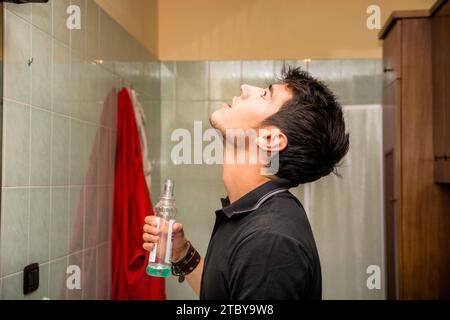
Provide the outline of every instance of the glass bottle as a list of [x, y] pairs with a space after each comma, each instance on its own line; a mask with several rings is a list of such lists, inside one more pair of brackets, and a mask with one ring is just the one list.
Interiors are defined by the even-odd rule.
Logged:
[[168, 278], [171, 274], [172, 237], [172, 229], [175, 222], [176, 208], [174, 196], [174, 184], [172, 180], [167, 179], [164, 184], [164, 188], [160, 200], [154, 208], [156, 219], [157, 227], [160, 232], [159, 235], [159, 239], [150, 253], [148, 265], [146, 271], [149, 276], [162, 277]]

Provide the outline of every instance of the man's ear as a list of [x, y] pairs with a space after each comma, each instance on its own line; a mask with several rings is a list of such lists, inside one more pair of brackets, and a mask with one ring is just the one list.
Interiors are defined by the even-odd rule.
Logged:
[[285, 134], [279, 129], [275, 127], [267, 128], [260, 129], [256, 142], [259, 148], [263, 149], [267, 152], [274, 153], [283, 151], [287, 146], [288, 140]]

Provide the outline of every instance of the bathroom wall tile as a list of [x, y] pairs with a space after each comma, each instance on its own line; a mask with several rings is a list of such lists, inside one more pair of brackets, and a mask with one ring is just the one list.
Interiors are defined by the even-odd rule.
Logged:
[[34, 25], [49, 35], [52, 34], [52, 12], [53, 0], [49, 0], [48, 3], [32, 3], [32, 24]]
[[97, 256], [97, 251], [96, 247], [83, 251], [84, 266], [82, 274], [83, 288], [83, 300], [96, 300], [97, 298]]
[[143, 79], [143, 71], [144, 65], [143, 63], [138, 61], [134, 61], [129, 63], [129, 68], [130, 74], [127, 80], [131, 81], [136, 89], [140, 89], [141, 87], [141, 79]]
[[28, 216], [29, 194], [28, 189], [13, 189], [3, 188], [2, 193], [2, 211], [1, 248], [1, 256], [0, 263], [2, 264], [1, 271], [3, 276], [12, 274], [21, 270], [26, 266], [28, 250], [27, 246], [28, 242]]
[[281, 74], [283, 67], [287, 68], [289, 67], [294, 68], [299, 67], [304, 71], [308, 71], [309, 64], [307, 63], [303, 60], [275, 60], [274, 63], [274, 68], [275, 78], [277, 79], [281, 78]]
[[[186, 234], [189, 234], [190, 240], [195, 243], [196, 249], [204, 255], [206, 251], [209, 240], [214, 223], [215, 217], [214, 211], [210, 211], [211, 207], [216, 208], [212, 210], [220, 209], [220, 197], [223, 197], [222, 193], [218, 198], [211, 197], [209, 203], [197, 201], [207, 189], [209, 194], [209, 190], [211, 187], [211, 183], [203, 177], [198, 177], [200, 178], [190, 182], [191, 184], [195, 185], [195, 189], [178, 188], [175, 195], [178, 207], [184, 209], [179, 211], [178, 218], [183, 224]], [[186, 180], [186, 173], [189, 169], [187, 165], [182, 177], [178, 177], [179, 185], [181, 186], [189, 180]], [[208, 169], [203, 172], [206, 174]], [[219, 184], [220, 180], [215, 183]]]
[[[44, 264], [40, 264], [39, 267], [39, 288], [34, 292], [24, 297], [28, 300], [42, 300], [49, 297], [49, 277], [50, 265], [51, 264], [48, 263]], [[19, 288], [23, 290], [23, 274], [22, 276], [22, 282], [19, 287]]]
[[170, 61], [166, 62], [161, 62], [160, 80], [161, 84], [161, 100], [176, 100], [176, 62]]
[[29, 263], [43, 263], [49, 260], [50, 223], [50, 188], [30, 188], [30, 209], [29, 232]]
[[109, 286], [110, 288], [111, 270], [111, 261], [110, 257], [111, 257], [110, 249], [111, 247], [109, 243], [99, 246], [97, 250], [97, 298], [100, 300], [110, 300], [110, 293]]
[[31, 28], [30, 24], [21, 19], [7, 10], [5, 12], [4, 55], [4, 97], [28, 104], [30, 101], [31, 77], [31, 71], [28, 62], [31, 57]]
[[21, 5], [13, 3], [5, 3], [4, 7], [11, 12], [25, 20], [29, 22], [31, 19], [31, 7], [29, 4], [23, 5], [24, 4]]
[[220, 110], [220, 108], [222, 108], [224, 101], [210, 101], [209, 103], [208, 116], [208, 120], [214, 112]]
[[51, 94], [52, 62], [52, 55], [50, 54], [52, 46], [52, 40], [50, 36], [36, 27], [32, 27], [33, 47], [32, 45], [33, 58], [33, 62], [31, 66], [32, 74], [32, 87], [31, 104], [43, 108], [50, 110], [51, 108]]
[[86, 158], [84, 154], [86, 149], [84, 145], [85, 141], [85, 124], [81, 121], [72, 119], [70, 129], [70, 164], [69, 173], [70, 177], [69, 179], [71, 185], [81, 185], [84, 183], [86, 166]]
[[97, 245], [98, 241], [99, 223], [99, 216], [98, 211], [99, 201], [98, 203], [99, 195], [99, 186], [89, 186], [89, 185], [85, 187], [85, 202], [86, 206], [85, 210], [84, 231], [84, 244], [85, 248], [91, 248]]
[[30, 107], [8, 101], [5, 101], [4, 110], [4, 169], [4, 186], [27, 186], [29, 183], [29, 170], [30, 148]]
[[81, 119], [83, 115], [83, 104], [87, 101], [84, 89], [86, 84], [82, 81], [85, 79], [84, 73], [85, 74], [86, 65], [84, 59], [82, 55], [76, 51], [71, 51], [70, 58], [70, 88], [68, 96], [69, 99], [68, 104], [69, 102], [70, 115], [75, 118]]
[[149, 95], [151, 100], [155, 101], [159, 101], [161, 96], [160, 65], [160, 61], [144, 61], [143, 64], [143, 78], [141, 82], [140, 88], [145, 91], [147, 95]]
[[[123, 44], [124, 46], [123, 40], [127, 35], [125, 31], [119, 24], [115, 19], [111, 18], [109, 27], [108, 34], [110, 34], [111, 47], [110, 58], [111, 66], [111, 70], [117, 73], [116, 63], [119, 61], [121, 56], [123, 56]], [[136, 58], [131, 60], [134, 62], [137, 62]]]
[[69, 228], [68, 232], [69, 242], [69, 253], [73, 253], [79, 251], [83, 249], [84, 233], [85, 204], [84, 200], [85, 200], [84, 194], [85, 190], [82, 186], [75, 186], [69, 188]]
[[50, 239], [51, 243], [50, 252], [50, 258], [53, 259], [59, 258], [68, 254], [68, 187], [55, 187], [51, 189], [52, 194], [51, 199], [52, 203], [51, 216], [51, 234]]
[[127, 77], [126, 65], [131, 59], [130, 55], [132, 50], [131, 46], [129, 44], [131, 41], [130, 37], [126, 31], [121, 27], [117, 27], [115, 31], [112, 36], [113, 54], [114, 54], [115, 68], [117, 74], [123, 77]]
[[4, 300], [26, 300], [26, 298], [23, 294], [23, 272], [21, 272], [4, 278], [3, 281], [1, 299]]
[[70, 30], [70, 45], [72, 50], [77, 51], [80, 55], [81, 53], [84, 60], [86, 49], [86, 0], [71, 0], [71, 5], [75, 5], [79, 7], [81, 12], [81, 21], [80, 29], [74, 29]]
[[384, 73], [383, 72], [383, 60], [381, 59], [375, 59], [375, 81], [374, 96], [374, 100], [376, 104], [381, 104], [383, 100], [383, 89], [382, 89]]
[[99, 159], [98, 159], [100, 166], [98, 166], [98, 182], [100, 185], [104, 185], [108, 183], [109, 179], [109, 175], [111, 172], [110, 168], [111, 164], [109, 160], [110, 153], [109, 148], [110, 146], [109, 141], [110, 137], [109, 133], [109, 129], [100, 126], [99, 131], [98, 139], [99, 143]]
[[85, 15], [86, 17], [86, 59], [90, 61], [94, 60], [99, 58], [99, 8], [97, 4], [93, 1], [88, 0], [86, 4], [87, 7]]
[[227, 102], [231, 100], [233, 96], [239, 96], [240, 92], [241, 80], [241, 61], [211, 61], [209, 64], [209, 100], [223, 100]]
[[69, 172], [69, 159], [70, 137], [69, 138], [70, 130], [70, 120], [71, 119], [56, 115], [53, 115], [52, 149], [52, 185], [68, 185], [69, 179], [68, 180]]
[[208, 62], [198, 61], [192, 62], [177, 62], [176, 68], [177, 72], [176, 80], [177, 100], [181, 101], [188, 100], [208, 100]]
[[176, 128], [176, 101], [161, 101], [161, 154], [161, 179], [168, 177], [174, 173], [174, 166], [171, 159], [171, 151], [173, 147], [176, 143], [171, 142], [171, 137], [172, 133]]
[[[82, 299], [83, 291], [83, 282], [82, 284], [83, 274], [82, 272], [83, 268], [83, 252], [81, 251], [79, 252], [78, 252], [68, 256], [68, 266], [73, 267], [78, 267], [81, 273], [81, 277], [79, 285], [80, 285], [80, 288], [77, 288], [77, 284], [75, 281], [78, 279], [74, 279], [74, 281], [69, 281], [69, 282], [71, 286], [67, 288], [68, 300], [80, 300]], [[69, 274], [66, 276], [70, 276], [70, 274]], [[71, 274], [73, 274], [73, 270], [72, 272]]]
[[86, 173], [85, 184], [90, 185], [96, 185], [98, 182], [98, 173], [99, 159], [98, 161], [99, 154], [98, 127], [90, 124], [86, 124], [86, 137], [85, 150], [86, 158], [88, 162], [86, 168]]
[[49, 142], [51, 139], [51, 114], [48, 112], [33, 108], [31, 108], [31, 173], [30, 182], [32, 186], [50, 186], [50, 166], [51, 146]]
[[103, 67], [109, 70], [113, 71], [114, 67], [112, 59], [113, 57], [113, 34], [112, 30], [113, 26], [113, 20], [104, 10], [100, 8], [99, 20], [99, 59], [103, 60]]
[[86, 102], [88, 103], [84, 104], [83, 113], [85, 114], [82, 118], [86, 121], [90, 122], [90, 126], [91, 125], [99, 124], [103, 107], [103, 102]]
[[343, 98], [343, 104], [347, 105], [372, 104], [376, 103], [376, 98], [377, 94], [373, 89], [377, 87], [376, 80], [376, 61], [372, 59], [354, 59], [352, 60], [343, 60], [342, 63]]
[[66, 24], [68, 15], [66, 12], [67, 9], [70, 5], [70, 0], [58, 0], [53, 2], [53, 34], [56, 39], [64, 44], [68, 46], [70, 43], [70, 30], [68, 29]]
[[[84, 93], [85, 101], [89, 103], [92, 102], [98, 102], [99, 98], [99, 69], [100, 69], [99, 65], [93, 62], [87, 62], [84, 67], [85, 72], [83, 73], [82, 82], [82, 89]], [[88, 114], [88, 110], [83, 110], [85, 111], [85, 115], [83, 119], [87, 120], [90, 118], [86, 115]], [[96, 121], [91, 121], [94, 122]]]
[[67, 300], [67, 288], [66, 284], [67, 276], [66, 272], [67, 270], [67, 257], [64, 257], [50, 262], [50, 277], [49, 298], [52, 300]]
[[202, 121], [204, 127], [205, 126], [209, 125], [209, 114], [208, 116], [209, 109], [209, 105], [207, 101], [177, 101], [176, 106], [176, 124], [177, 128], [186, 128], [192, 131], [194, 126], [194, 121]]
[[274, 65], [273, 61], [242, 61], [242, 84], [245, 84], [265, 88], [274, 82], [275, 75], [274, 72]]
[[339, 101], [342, 103], [342, 101], [345, 97], [345, 94], [343, 90], [342, 79], [342, 60], [312, 60], [309, 64], [309, 71], [313, 77], [314, 77], [328, 85], [331, 91], [337, 96]]
[[71, 115], [71, 104], [70, 104], [72, 95], [71, 80], [70, 55], [69, 47], [53, 40], [53, 66], [54, 64], [52, 81], [53, 93], [53, 111], [67, 115]]
[[141, 101], [146, 115], [147, 122], [146, 123], [146, 134], [148, 146], [148, 157], [152, 164], [151, 179], [152, 186], [151, 187], [151, 194], [159, 194], [160, 190], [160, 184], [159, 186], [160, 176], [160, 171], [161, 163], [160, 165], [161, 153], [161, 115], [160, 102]]
[[104, 64], [99, 68], [98, 73], [98, 84], [97, 101], [102, 101], [104, 104], [107, 99], [111, 91], [115, 87], [118, 82], [119, 78], [118, 78], [111, 72], [108, 69], [104, 68]]

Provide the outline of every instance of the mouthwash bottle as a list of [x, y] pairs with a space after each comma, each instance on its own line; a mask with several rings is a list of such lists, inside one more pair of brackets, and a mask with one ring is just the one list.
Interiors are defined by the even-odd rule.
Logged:
[[160, 200], [154, 208], [158, 230], [160, 231], [159, 236], [159, 240], [155, 245], [152, 251], [150, 252], [148, 265], [146, 271], [149, 276], [162, 277], [169, 277], [171, 273], [172, 237], [172, 230], [175, 222], [176, 208], [174, 196], [174, 184], [172, 180], [167, 179], [164, 184], [164, 188]]

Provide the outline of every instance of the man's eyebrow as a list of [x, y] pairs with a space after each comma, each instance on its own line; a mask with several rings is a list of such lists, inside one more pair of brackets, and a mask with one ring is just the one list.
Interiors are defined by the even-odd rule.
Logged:
[[269, 90], [272, 98], [273, 95], [273, 85], [272, 83], [269, 87]]

